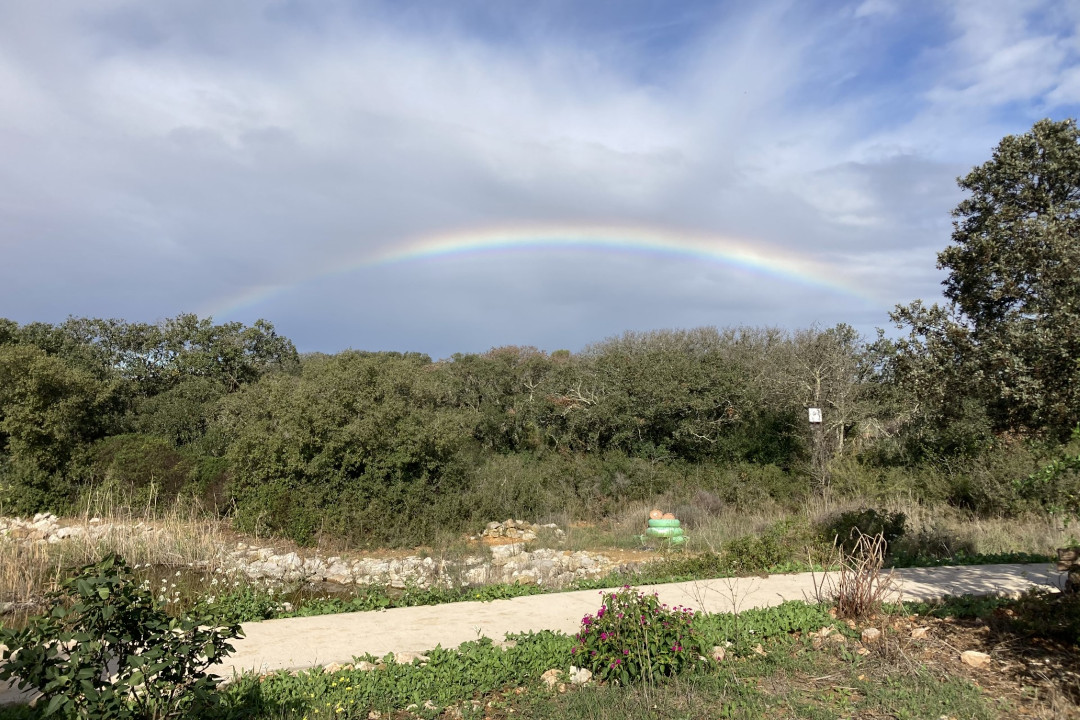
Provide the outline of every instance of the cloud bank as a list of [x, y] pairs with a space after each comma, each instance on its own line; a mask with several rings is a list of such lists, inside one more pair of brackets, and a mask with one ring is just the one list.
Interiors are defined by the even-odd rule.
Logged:
[[[511, 343], [570, 349], [627, 329], [700, 325], [850, 323], [865, 331], [886, 323], [890, 304], [939, 297], [935, 254], [948, 242], [956, 176], [985, 160], [1002, 135], [1026, 131], [1040, 117], [1074, 116], [1080, 103], [1080, 9], [1058, 2], [861, 2], [688, 3], [675, 12], [648, 2], [441, 3], [210, 1], [161, 3], [5, 2], [0, 12], [0, 315], [24, 322], [87, 314], [147, 321], [191, 311], [214, 314], [218, 320], [268, 318], [303, 349], [333, 351], [347, 347], [425, 351], [437, 356]], [[494, 250], [365, 267], [361, 262], [431, 238], [526, 226], [586, 229], [613, 226], [728, 238], [778, 254], [806, 255], [841, 277], [874, 289], [879, 302], [696, 258], [560, 246]]]

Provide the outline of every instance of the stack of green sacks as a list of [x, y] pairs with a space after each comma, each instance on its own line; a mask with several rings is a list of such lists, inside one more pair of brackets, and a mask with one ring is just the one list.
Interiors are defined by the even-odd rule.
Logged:
[[686, 541], [678, 519], [649, 519], [646, 534], [648, 537], [666, 539], [672, 544], [680, 544]]

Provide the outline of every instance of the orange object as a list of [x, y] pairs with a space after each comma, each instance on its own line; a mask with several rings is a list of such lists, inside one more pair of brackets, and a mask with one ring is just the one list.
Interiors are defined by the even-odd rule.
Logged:
[[672, 520], [676, 519], [673, 513], [666, 513], [662, 515], [662, 519], [671, 520]]
[[649, 514], [649, 519], [661, 519], [663, 516], [663, 512], [657, 509], [653, 509]]

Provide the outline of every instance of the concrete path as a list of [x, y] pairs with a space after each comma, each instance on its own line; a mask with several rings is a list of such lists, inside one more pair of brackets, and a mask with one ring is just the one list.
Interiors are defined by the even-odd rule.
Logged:
[[[439, 645], [449, 649], [484, 635], [498, 642], [508, 633], [554, 629], [569, 634], [577, 632], [583, 616], [599, 609], [599, 591], [587, 590], [483, 602], [467, 602], [312, 617], [271, 620], [243, 625], [246, 637], [235, 642], [235, 652], [215, 672], [225, 677], [238, 672], [263, 672], [351, 662], [354, 657], [369, 653], [379, 658], [390, 652], [422, 652]], [[1062, 586], [1062, 576], [1049, 564], [1013, 564], [1003, 565], [906, 569], [896, 571], [895, 581], [904, 600], [925, 600], [950, 595], [1019, 594], [1034, 585]], [[661, 601], [671, 606], [680, 605], [707, 612], [730, 612], [775, 605], [788, 600], [814, 600], [814, 576], [810, 573], [675, 583], [640, 587], [644, 592], [658, 592]]]
[[[484, 635], [498, 642], [508, 633], [549, 630], [575, 634], [585, 613], [594, 613], [600, 605], [599, 591], [591, 590], [532, 596], [486, 602], [470, 602], [309, 617], [272, 620], [244, 624], [245, 637], [234, 642], [235, 652], [213, 671], [225, 677], [244, 672], [265, 672], [351, 662], [354, 657], [369, 654], [380, 657], [392, 652], [423, 652], [439, 645], [449, 649]], [[894, 572], [898, 596], [905, 600], [927, 600], [949, 595], [972, 595], [1018, 594], [1037, 584], [1061, 588], [1064, 577], [1049, 564], [1011, 564], [999, 565], [905, 569]], [[662, 602], [672, 606], [680, 605], [707, 612], [730, 612], [775, 605], [788, 600], [815, 600], [815, 580], [821, 584], [823, 575], [797, 574], [674, 583], [639, 587], [646, 592], [657, 592]], [[12, 691], [0, 691], [0, 704], [19, 699]]]

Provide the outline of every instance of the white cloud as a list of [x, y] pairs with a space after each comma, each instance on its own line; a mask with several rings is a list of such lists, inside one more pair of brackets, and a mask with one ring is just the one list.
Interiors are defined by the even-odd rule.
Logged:
[[[876, 51], [919, 24], [883, 0], [808, 9], [797, 3], [718, 11], [666, 54], [645, 52], [626, 35], [582, 36], [563, 30], [541, 5], [530, 10], [535, 21], [511, 42], [463, 28], [461, 22], [394, 22], [398, 6], [293, 5], [303, 17], [279, 18], [285, 7], [271, 3], [150, 5], [114, 0], [107, 9], [57, 1], [0, 7], [0, 186], [0, 240], [10, 252], [7, 268], [0, 268], [0, 302], [19, 309], [18, 320], [40, 319], [57, 306], [75, 314], [168, 315], [264, 286], [288, 287], [357, 253], [427, 233], [518, 222], [608, 222], [679, 227], [754, 239], [824, 257], [903, 298], [937, 284], [934, 253], [949, 237], [947, 210], [956, 202], [953, 177], [984, 157], [1004, 132], [1021, 132], [1035, 117], [1001, 118], [999, 107], [1021, 101], [1040, 110], [1078, 100], [1075, 23], [1036, 23], [1053, 3], [952, 4], [946, 40], [916, 51], [924, 37], [911, 37], [904, 68], [870, 81]], [[651, 291], [634, 308], [677, 325], [708, 316], [718, 323], [741, 321], [739, 307], [799, 307], [799, 286], [715, 303], [681, 293], [678, 275], [631, 262], [618, 282]], [[459, 307], [484, 307], [502, 290], [475, 281], [457, 264]], [[553, 291], [530, 294], [537, 317], [569, 281], [537, 274], [529, 281]], [[586, 287], [583, 304], [607, 309], [611, 287]], [[419, 312], [429, 291], [420, 282], [407, 312]], [[343, 307], [370, 306], [378, 297], [340, 299]], [[341, 347], [327, 324], [320, 348]], [[425, 320], [395, 318], [422, 334]], [[492, 315], [493, 336], [510, 320]], [[334, 304], [317, 286], [302, 291]]]

